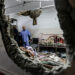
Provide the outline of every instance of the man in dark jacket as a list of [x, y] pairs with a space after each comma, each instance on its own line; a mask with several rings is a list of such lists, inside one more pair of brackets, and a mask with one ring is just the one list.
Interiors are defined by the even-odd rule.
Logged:
[[18, 44], [18, 46], [20, 42], [19, 37], [19, 33], [16, 27], [17, 26], [13, 26], [13, 32], [14, 38]]

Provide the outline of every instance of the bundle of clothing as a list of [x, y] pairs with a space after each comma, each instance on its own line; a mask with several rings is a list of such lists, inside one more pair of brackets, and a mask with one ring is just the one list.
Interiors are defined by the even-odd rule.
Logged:
[[20, 47], [21, 50], [24, 51], [27, 56], [32, 57], [36, 56], [37, 55], [36, 50], [34, 50], [31, 46], [27, 46], [25, 47]]

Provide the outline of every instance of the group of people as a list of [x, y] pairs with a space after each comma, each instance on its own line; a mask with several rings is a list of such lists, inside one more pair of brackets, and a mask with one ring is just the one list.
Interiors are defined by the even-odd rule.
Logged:
[[29, 42], [30, 42], [31, 34], [26, 28], [25, 26], [22, 26], [22, 30], [23, 31], [19, 32], [18, 31], [15, 25], [13, 28], [14, 38], [18, 44], [20, 46], [21, 46], [25, 47], [30, 45]]

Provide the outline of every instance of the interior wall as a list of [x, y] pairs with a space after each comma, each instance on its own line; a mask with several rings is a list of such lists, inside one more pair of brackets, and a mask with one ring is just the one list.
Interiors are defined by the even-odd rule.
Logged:
[[34, 37], [41, 37], [39, 35], [41, 34], [39, 33], [50, 34], [62, 34], [63, 33], [61, 29], [60, 28], [57, 16], [57, 11], [56, 13], [55, 7], [49, 7], [51, 8], [43, 9], [42, 8], [42, 12], [41, 15], [37, 18], [37, 22], [38, 24], [34, 26], [33, 25], [33, 21], [30, 17], [26, 16], [19, 16], [15, 14], [9, 15], [12, 17], [17, 19], [18, 21], [17, 27], [18, 25], [18, 30], [21, 31], [22, 30], [22, 26], [25, 25], [27, 29], [31, 32], [33, 38]]

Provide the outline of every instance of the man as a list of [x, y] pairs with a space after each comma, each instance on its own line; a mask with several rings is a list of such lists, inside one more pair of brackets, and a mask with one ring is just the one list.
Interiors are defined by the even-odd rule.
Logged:
[[19, 33], [16, 27], [17, 26], [13, 26], [13, 32], [14, 38], [18, 44], [19, 46]]
[[22, 43], [24, 47], [29, 46], [30, 34], [30, 33], [27, 29], [26, 31], [26, 27], [24, 26], [21, 28], [23, 29], [20, 34], [21, 34], [22, 39]]

